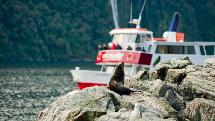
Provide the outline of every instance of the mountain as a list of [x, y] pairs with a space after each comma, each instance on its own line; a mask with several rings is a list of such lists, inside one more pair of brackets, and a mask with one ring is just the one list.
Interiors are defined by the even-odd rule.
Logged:
[[[38, 61], [40, 62], [59, 61], [68, 61], [76, 59], [94, 59], [96, 54], [97, 45], [103, 43], [108, 43], [111, 38], [108, 33], [114, 26], [111, 9], [110, 0], [62, 0], [58, 1], [50, 0], [0, 0], [0, 62]], [[168, 29], [173, 13], [177, 10], [180, 14], [180, 22], [179, 31], [185, 32], [185, 39], [188, 41], [215, 41], [215, 21], [215, 0], [200, 1], [190, 0], [179, 0], [181, 1], [173, 0], [148, 0], [143, 14], [142, 26], [146, 27], [153, 31], [155, 37], [161, 36], [164, 31]], [[130, 7], [130, 0], [118, 0], [118, 7], [120, 19], [119, 21], [121, 27], [126, 27], [128, 26]], [[133, 0], [133, 13], [135, 18], [137, 18], [143, 2], [143, 0]]]

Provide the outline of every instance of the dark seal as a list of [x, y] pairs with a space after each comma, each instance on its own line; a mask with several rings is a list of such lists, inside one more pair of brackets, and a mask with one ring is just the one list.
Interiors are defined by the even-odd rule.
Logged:
[[124, 80], [125, 76], [124, 69], [124, 62], [120, 63], [120, 64], [116, 66], [114, 73], [110, 80], [110, 82], [113, 80], [117, 82], [118, 84], [123, 85], [124, 85]]
[[133, 91], [130, 89], [124, 86], [124, 80], [125, 76], [124, 71], [124, 62], [123, 62], [117, 66], [113, 75], [111, 78], [110, 83], [109, 81], [109, 86], [108, 88], [113, 91], [121, 95], [130, 95], [130, 94], [135, 91]]

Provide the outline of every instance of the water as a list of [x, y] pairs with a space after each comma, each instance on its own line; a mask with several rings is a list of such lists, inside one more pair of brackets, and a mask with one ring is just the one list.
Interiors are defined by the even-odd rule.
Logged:
[[[75, 84], [72, 80], [72, 77], [69, 71], [70, 68], [65, 67], [61, 68], [60, 67], [56, 68], [53, 67], [49, 68], [32, 68], [28, 67], [26, 68], [4, 68], [0, 69], [0, 121], [31, 121], [36, 119], [38, 112], [45, 108], [59, 96], [67, 93], [75, 88]], [[82, 68], [87, 69], [96, 69], [97, 67], [87, 64], [81, 64], [77, 65]], [[71, 68], [75, 67], [74, 64]]]

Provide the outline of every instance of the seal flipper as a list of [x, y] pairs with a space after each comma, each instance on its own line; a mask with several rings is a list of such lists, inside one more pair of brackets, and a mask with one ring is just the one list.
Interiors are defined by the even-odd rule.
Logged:
[[112, 83], [110, 83], [108, 88], [112, 91], [113, 91], [121, 95], [130, 95], [133, 91], [134, 93], [134, 91], [124, 86], [117, 83], [116, 81], [112, 80]]

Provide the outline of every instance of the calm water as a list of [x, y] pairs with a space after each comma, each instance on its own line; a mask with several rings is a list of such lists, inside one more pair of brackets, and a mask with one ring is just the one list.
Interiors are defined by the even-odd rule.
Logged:
[[0, 121], [31, 121], [36, 119], [38, 112], [47, 107], [51, 102], [55, 100], [55, 98], [61, 95], [65, 94], [74, 89], [75, 85], [72, 81], [72, 77], [69, 71], [70, 68], [73, 68], [76, 66], [80, 66], [83, 69], [92, 69], [94, 70], [98, 68], [92, 65], [94, 64], [85, 64], [81, 63], [83, 64], [78, 64], [70, 67], [56, 68], [53, 67], [49, 68], [11, 68], [4, 68], [0, 69]]

